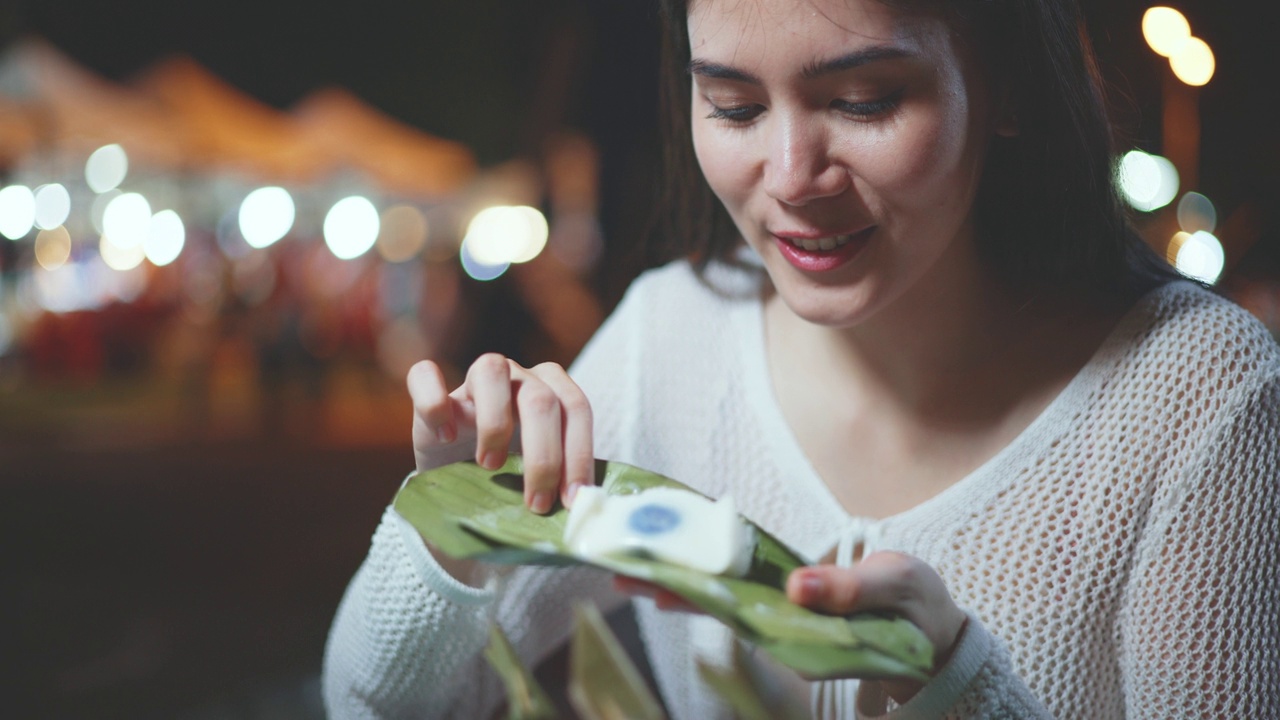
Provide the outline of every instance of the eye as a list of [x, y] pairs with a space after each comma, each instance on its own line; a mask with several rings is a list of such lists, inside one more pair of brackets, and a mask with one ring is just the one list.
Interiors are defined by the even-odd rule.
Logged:
[[711, 119], [723, 120], [732, 123], [745, 123], [757, 117], [765, 109], [760, 105], [745, 105], [729, 107], [721, 107], [713, 104], [711, 112], [706, 116]]
[[903, 92], [900, 90], [877, 100], [855, 102], [843, 100], [836, 100], [831, 103], [831, 107], [847, 115], [860, 120], [872, 119], [889, 113], [897, 107], [901, 100]]

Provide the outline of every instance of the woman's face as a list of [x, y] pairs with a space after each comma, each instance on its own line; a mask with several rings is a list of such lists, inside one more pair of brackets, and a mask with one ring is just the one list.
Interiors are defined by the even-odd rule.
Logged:
[[759, 253], [781, 298], [801, 318], [832, 327], [851, 327], [921, 287], [949, 284], [960, 273], [976, 273], [972, 212], [987, 142], [994, 129], [994, 112], [980, 68], [956, 33], [940, 17], [894, 10], [873, 0], [693, 0], [688, 17], [693, 85], [692, 129], [696, 155], [707, 180], [750, 245]]

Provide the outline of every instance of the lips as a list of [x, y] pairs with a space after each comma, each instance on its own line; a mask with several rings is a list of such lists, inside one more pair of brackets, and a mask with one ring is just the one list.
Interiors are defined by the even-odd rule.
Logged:
[[866, 245], [875, 228], [871, 226], [850, 234], [835, 234], [820, 236], [815, 233], [773, 233], [775, 243], [781, 255], [794, 266], [806, 272], [826, 272], [837, 269], [852, 260]]

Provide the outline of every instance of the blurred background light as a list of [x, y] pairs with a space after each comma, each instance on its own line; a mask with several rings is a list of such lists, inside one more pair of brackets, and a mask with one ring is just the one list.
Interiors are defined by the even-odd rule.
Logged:
[[0, 233], [12, 240], [17, 240], [26, 236], [34, 227], [36, 216], [36, 205], [34, 195], [30, 189], [23, 185], [11, 185], [0, 190]]
[[505, 262], [493, 263], [486, 263], [475, 258], [468, 242], [465, 238], [459, 251], [459, 259], [465, 273], [473, 279], [480, 281], [488, 281], [496, 279], [506, 272], [510, 264]]
[[524, 250], [513, 258], [511, 262], [518, 263], [527, 262], [537, 257], [546, 246], [549, 234], [548, 222], [542, 212], [535, 208], [527, 206], [519, 206], [514, 209], [522, 214], [527, 226], [527, 232]]
[[71, 254], [72, 244], [69, 232], [62, 226], [58, 226], [52, 229], [41, 230], [37, 235], [34, 246], [35, 258], [39, 266], [47, 270], [53, 270], [67, 263]]
[[1173, 264], [1179, 272], [1188, 277], [1210, 284], [1215, 284], [1225, 268], [1225, 253], [1219, 240], [1211, 233], [1202, 230], [1192, 233], [1182, 232], [1176, 233], [1170, 245], [1170, 253], [1173, 257]]
[[1191, 37], [1181, 44], [1175, 53], [1170, 58], [1170, 66], [1176, 77], [1187, 85], [1196, 86], [1202, 86], [1208, 83], [1213, 76], [1216, 65], [1214, 54], [1206, 42], [1199, 38]]
[[100, 235], [104, 233], [104, 218], [106, 209], [114, 199], [123, 194], [121, 191], [112, 189], [96, 196], [93, 201], [90, 208], [90, 218], [92, 226], [96, 232]]
[[1194, 233], [1201, 230], [1212, 234], [1216, 229], [1217, 221], [1217, 211], [1212, 202], [1204, 195], [1194, 192], [1188, 192], [1180, 199], [1176, 210], [1177, 220], [1181, 230], [1188, 233]]
[[64, 224], [70, 215], [71, 205], [71, 199], [67, 190], [61, 183], [49, 183], [38, 187], [33, 193], [35, 206], [34, 225], [41, 230], [50, 230]]
[[1131, 150], [1121, 157], [1118, 167], [1117, 178], [1119, 189], [1129, 204], [1140, 211], [1149, 212], [1168, 205], [1178, 193], [1179, 178], [1176, 168], [1168, 159], [1158, 155], [1149, 154], [1139, 150]]
[[1191, 29], [1188, 21], [1182, 13], [1170, 7], [1158, 6], [1147, 9], [1142, 20], [1142, 31], [1146, 41], [1153, 51], [1162, 56], [1169, 57], [1176, 53], [1191, 36]]
[[284, 188], [273, 186], [256, 189], [247, 195], [240, 205], [238, 217], [239, 228], [242, 236], [251, 247], [264, 248], [280, 240], [292, 229], [296, 215], [296, 207], [292, 197]]
[[336, 202], [326, 215], [323, 225], [323, 234], [327, 245], [336, 257], [347, 260], [356, 258], [368, 251], [375, 243], [379, 233], [380, 223], [378, 211], [369, 199], [359, 196], [350, 196]]
[[488, 266], [525, 262], [537, 256], [545, 246], [549, 229], [545, 218], [537, 209], [526, 206], [494, 206], [482, 210], [475, 215], [469, 224], [462, 244], [475, 262]]
[[380, 229], [376, 243], [377, 250], [383, 259], [395, 263], [407, 261], [417, 255], [426, 244], [429, 232], [429, 226], [422, 212], [410, 205], [395, 205], [382, 212]]
[[145, 256], [152, 264], [158, 267], [170, 264], [180, 255], [185, 243], [185, 227], [181, 218], [175, 211], [166, 209], [156, 213], [152, 218], [149, 231], [143, 247]]
[[90, 155], [85, 165], [85, 175], [86, 183], [93, 192], [101, 194], [117, 188], [123, 181], [127, 175], [128, 169], [128, 161], [127, 154], [119, 144], [110, 144], [99, 148]]
[[137, 248], [139, 263], [143, 255], [142, 246], [148, 236], [152, 215], [150, 205], [146, 198], [137, 193], [124, 193], [112, 199], [103, 211], [102, 230], [104, 236], [110, 238], [110, 244], [122, 250]]
[[[142, 263], [146, 256], [144, 242], [123, 246], [117, 243], [111, 234], [104, 234], [101, 238], [99, 244], [99, 252], [104, 263], [110, 268], [117, 271], [124, 271], [133, 269]], [[148, 217], [148, 227], [150, 223], [150, 217]]]

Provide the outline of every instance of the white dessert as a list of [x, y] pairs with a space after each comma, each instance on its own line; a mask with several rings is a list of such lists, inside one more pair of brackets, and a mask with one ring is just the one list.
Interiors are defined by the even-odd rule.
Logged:
[[576, 555], [588, 560], [610, 554], [625, 554], [649, 557], [712, 574], [742, 576], [750, 567], [755, 541], [754, 530], [738, 516], [733, 500], [729, 496], [714, 502], [692, 492], [671, 488], [654, 488], [630, 495], [609, 495], [601, 487], [587, 486], [579, 489], [568, 515], [564, 536], [565, 545]]

